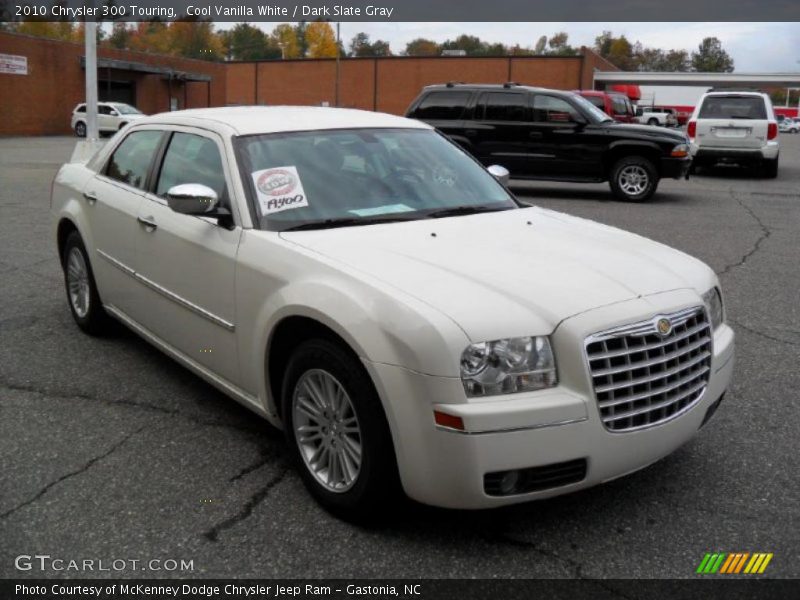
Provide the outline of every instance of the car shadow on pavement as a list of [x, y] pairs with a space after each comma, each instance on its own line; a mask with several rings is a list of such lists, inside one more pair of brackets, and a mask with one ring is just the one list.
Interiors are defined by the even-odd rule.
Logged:
[[653, 197], [644, 202], [627, 202], [616, 198], [608, 188], [594, 188], [583, 185], [568, 188], [543, 185], [534, 186], [525, 184], [516, 184], [512, 182], [509, 188], [518, 200], [524, 203], [534, 202], [538, 199], [572, 199], [584, 201], [592, 201], [620, 205], [638, 205], [668, 204], [681, 202], [681, 196], [669, 191], [657, 191]]

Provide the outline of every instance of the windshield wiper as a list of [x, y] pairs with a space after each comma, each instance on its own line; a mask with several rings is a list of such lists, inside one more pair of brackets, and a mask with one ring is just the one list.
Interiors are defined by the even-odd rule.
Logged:
[[499, 208], [481, 205], [465, 205], [453, 207], [445, 208], [426, 213], [429, 218], [441, 218], [445, 217], [467, 215], [488, 212], [495, 212], [509, 210], [514, 207], [503, 207]]
[[332, 218], [319, 221], [314, 221], [300, 224], [283, 229], [282, 232], [321, 229], [377, 224], [395, 222], [416, 220], [415, 218], [401, 217], [368, 218], [362, 217], [344, 217], [342, 218]]

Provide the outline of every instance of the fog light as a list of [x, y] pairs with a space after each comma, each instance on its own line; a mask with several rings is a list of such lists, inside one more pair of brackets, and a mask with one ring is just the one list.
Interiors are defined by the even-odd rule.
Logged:
[[505, 473], [502, 477], [499, 483], [499, 490], [502, 495], [509, 495], [515, 492], [520, 478], [520, 472], [517, 470], [513, 470]]

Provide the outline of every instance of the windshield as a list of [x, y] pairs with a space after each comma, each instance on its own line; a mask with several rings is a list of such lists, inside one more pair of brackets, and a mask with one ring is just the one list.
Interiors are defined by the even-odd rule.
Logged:
[[142, 114], [139, 110], [132, 106], [125, 104], [114, 104], [113, 107], [121, 114]]
[[598, 108], [591, 102], [582, 96], [573, 93], [573, 99], [583, 110], [587, 115], [589, 119], [592, 123], [596, 123], [608, 121], [614, 121], [604, 111]]
[[767, 119], [766, 109], [764, 100], [760, 97], [756, 96], [708, 96], [705, 99], [698, 115], [699, 118], [710, 119]]
[[517, 204], [503, 186], [479, 164], [458, 147], [433, 130], [421, 129], [359, 129], [282, 133], [240, 137], [236, 141], [242, 176], [258, 213], [259, 226], [264, 230], [283, 231], [288, 229], [367, 224], [387, 220], [409, 220], [517, 208]]

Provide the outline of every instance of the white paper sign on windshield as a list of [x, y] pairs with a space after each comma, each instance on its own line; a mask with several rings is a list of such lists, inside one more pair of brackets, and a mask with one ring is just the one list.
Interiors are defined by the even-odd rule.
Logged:
[[304, 207], [308, 207], [308, 201], [296, 167], [292, 166], [283, 166], [257, 171], [252, 173], [254, 183], [262, 216], [286, 210]]

